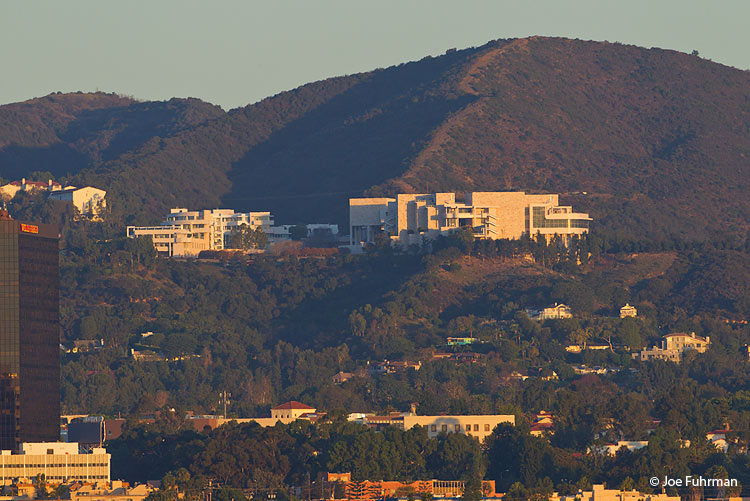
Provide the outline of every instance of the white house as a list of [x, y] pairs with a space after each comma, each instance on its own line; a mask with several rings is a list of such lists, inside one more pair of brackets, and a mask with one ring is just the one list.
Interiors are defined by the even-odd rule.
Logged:
[[49, 198], [64, 201], [70, 202], [77, 208], [81, 215], [92, 216], [99, 216], [106, 206], [106, 191], [96, 188], [90, 186], [79, 188], [72, 186], [68, 186], [63, 189], [50, 191]]

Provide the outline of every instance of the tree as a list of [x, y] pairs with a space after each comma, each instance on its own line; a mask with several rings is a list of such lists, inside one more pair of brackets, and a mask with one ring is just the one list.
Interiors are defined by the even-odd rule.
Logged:
[[361, 336], [364, 335], [367, 323], [365, 317], [357, 311], [353, 311], [349, 316], [349, 326], [352, 333], [357, 336]]
[[260, 227], [254, 228], [246, 224], [241, 225], [233, 228], [227, 238], [226, 247], [232, 249], [238, 249], [247, 250], [263, 248], [268, 244], [268, 236]]
[[299, 241], [307, 237], [308, 231], [306, 225], [294, 225], [289, 228], [289, 232], [290, 236], [293, 241]]

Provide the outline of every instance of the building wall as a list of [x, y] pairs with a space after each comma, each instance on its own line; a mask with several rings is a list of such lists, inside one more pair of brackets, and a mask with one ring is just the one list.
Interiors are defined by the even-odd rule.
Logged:
[[591, 491], [581, 491], [573, 495], [561, 496], [555, 493], [549, 498], [552, 501], [680, 501], [680, 496], [669, 496], [665, 494], [645, 494], [635, 490], [626, 491], [611, 489], [606, 489], [604, 485], [600, 484], [594, 484]]
[[0, 375], [0, 391], [2, 398], [0, 402], [0, 449], [15, 450], [21, 442], [55, 441], [59, 439], [60, 408], [59, 325], [59, 248], [57, 227], [2, 219], [0, 223]]
[[371, 243], [374, 241], [374, 236], [378, 231], [382, 231], [385, 223], [386, 215], [390, 208], [395, 206], [396, 199], [390, 198], [356, 198], [350, 200], [349, 214], [350, 218], [350, 244]]
[[591, 219], [586, 213], [574, 213], [572, 207], [560, 206], [558, 194], [531, 195], [521, 192], [473, 192], [467, 194], [465, 203], [456, 202], [455, 193], [413, 194], [398, 194], [394, 204], [391, 199], [350, 199], [350, 225], [352, 245], [360, 243], [372, 243], [373, 231], [384, 231], [401, 245], [420, 244], [423, 237], [430, 239], [463, 227], [471, 228], [476, 238], [517, 239], [525, 235], [535, 235], [539, 233], [549, 239], [558, 234], [566, 239], [571, 235], [578, 235], [588, 232], [588, 223]]
[[102, 209], [106, 207], [106, 191], [92, 187], [84, 187], [82, 188], [74, 188], [52, 191], [49, 196], [50, 198], [70, 202], [76, 207], [81, 214], [90, 215], [98, 215], [100, 206]]
[[69, 482], [78, 481], [85, 481], [110, 482], [110, 462], [111, 456], [102, 449], [95, 449], [93, 454], [67, 454], [0, 454], [0, 485], [10, 485], [16, 478], [33, 478], [38, 474], [44, 474], [49, 483], [60, 483], [65, 480]]
[[194, 257], [204, 250], [221, 250], [225, 248], [225, 240], [234, 229], [247, 224], [251, 229], [260, 228], [265, 232], [269, 231], [274, 222], [273, 216], [268, 212], [259, 212], [237, 213], [231, 209], [218, 209], [194, 211], [189, 211], [184, 208], [173, 208], [159, 226], [142, 227], [128, 226], [126, 230], [126, 235], [131, 238], [138, 236], [151, 236], [156, 250], [171, 257]]
[[295, 420], [304, 414], [315, 413], [317, 409], [311, 408], [306, 409], [271, 409], [271, 419], [284, 419]]
[[481, 441], [491, 434], [495, 427], [502, 423], [506, 423], [515, 424], [515, 416], [511, 415], [463, 415], [441, 416], [413, 416], [403, 416], [403, 426], [406, 431], [417, 425], [425, 427], [430, 438], [434, 438], [442, 432], [451, 433], [460, 433], [476, 437]]

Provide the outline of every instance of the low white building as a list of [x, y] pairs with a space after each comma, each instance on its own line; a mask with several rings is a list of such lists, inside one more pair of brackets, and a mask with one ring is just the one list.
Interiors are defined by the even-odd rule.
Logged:
[[632, 452], [639, 450], [648, 446], [648, 441], [618, 441], [617, 443], [613, 443], [598, 447], [593, 447], [592, 449], [610, 456], [615, 456], [618, 450], [624, 448]]
[[225, 246], [225, 239], [231, 234], [232, 230], [247, 224], [251, 229], [259, 228], [266, 233], [273, 225], [274, 219], [270, 212], [258, 212], [238, 213], [231, 209], [214, 209], [191, 211], [185, 208], [173, 208], [160, 225], [147, 227], [127, 226], [126, 235], [131, 238], [139, 236], [150, 236], [157, 251], [172, 257], [194, 257], [204, 250], [223, 250]]
[[534, 309], [527, 309], [526, 312], [531, 319], [538, 320], [557, 319], [572, 318], [572, 311], [570, 307], [564, 304], [553, 303], [555, 305], [547, 306], [540, 310]]
[[633, 358], [642, 361], [657, 359], [670, 361], [680, 363], [685, 352], [694, 351], [702, 354], [710, 348], [710, 337], [700, 337], [693, 332], [689, 334], [681, 333], [673, 333], [664, 336], [662, 340], [662, 347], [655, 346], [649, 349], [644, 349], [639, 352], [632, 355]]
[[296, 226], [304, 226], [306, 230], [305, 238], [321, 237], [321, 238], [338, 236], [339, 229], [337, 224], [312, 223], [303, 225], [283, 225], [273, 226], [263, 230], [268, 236], [271, 243], [293, 240], [292, 239], [291, 229]]
[[603, 484], [593, 484], [592, 490], [588, 491], [579, 490], [576, 494], [566, 495], [560, 495], [554, 492], [549, 498], [550, 501], [679, 501], [682, 499], [678, 496], [670, 496], [666, 494], [647, 494], [634, 490], [606, 489]]
[[64, 188], [51, 191], [49, 195], [50, 199], [65, 201], [72, 203], [82, 216], [96, 217], [100, 215], [106, 207], [106, 191], [96, 188], [90, 186], [79, 188], [72, 186], [67, 186]]
[[20, 453], [14, 454], [8, 450], [3, 450], [0, 454], [0, 485], [11, 485], [15, 479], [23, 478], [31, 479], [40, 474], [45, 475], [46, 480], [51, 483], [74, 482], [110, 482], [110, 467], [111, 455], [103, 448], [93, 448], [90, 453], [83, 454], [79, 453], [79, 443], [45, 442], [43, 443], [22, 443], [20, 447]]
[[637, 317], [637, 309], [633, 306], [627, 304], [621, 308], [620, 309], [620, 318], [631, 317]]

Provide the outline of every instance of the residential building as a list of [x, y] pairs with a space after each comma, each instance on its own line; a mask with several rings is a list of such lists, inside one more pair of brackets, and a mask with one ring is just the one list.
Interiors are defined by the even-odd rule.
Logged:
[[639, 353], [635, 353], [631, 356], [637, 360], [644, 361], [656, 359], [671, 361], [677, 363], [681, 362], [683, 356], [686, 352], [695, 351], [699, 353], [703, 353], [709, 349], [710, 343], [710, 337], [700, 337], [693, 332], [689, 334], [681, 333], [673, 333], [664, 336], [662, 340], [662, 347], [655, 346], [649, 349], [643, 349]]
[[395, 426], [406, 431], [416, 426], [421, 426], [425, 428], [429, 438], [435, 438], [441, 433], [460, 433], [477, 438], [481, 442], [485, 440], [499, 424], [508, 423], [515, 425], [515, 416], [511, 415], [454, 415], [422, 416], [416, 415], [413, 411], [406, 413], [393, 413], [387, 416], [380, 416], [368, 414], [360, 421], [364, 424], [375, 429], [381, 429], [385, 426]]
[[11, 200], [17, 193], [22, 191], [27, 192], [50, 191], [62, 189], [60, 184], [49, 179], [47, 183], [41, 182], [27, 181], [25, 177], [20, 181], [13, 181], [4, 185], [0, 186], [0, 199]]
[[706, 438], [715, 448], [724, 453], [728, 451], [729, 446], [729, 442], [727, 438], [727, 434], [732, 432], [732, 431], [727, 424], [723, 429], [712, 430], [706, 434]]
[[316, 412], [317, 409], [296, 401], [290, 401], [275, 407], [271, 408], [271, 418], [276, 419], [288, 419], [295, 420], [306, 414], [311, 414]]
[[396, 361], [391, 361], [387, 360], [370, 365], [369, 371], [373, 374], [391, 374], [402, 371], [405, 371], [409, 369], [416, 371], [420, 370], [422, 365], [421, 361], [412, 361], [408, 360]]
[[597, 447], [593, 447], [591, 448], [601, 453], [606, 454], [610, 456], [615, 456], [618, 450], [625, 448], [630, 451], [633, 452], [648, 446], [648, 441], [619, 441], [616, 443], [612, 443]]
[[345, 382], [354, 377], [354, 373], [341, 371], [332, 377], [332, 382], [335, 384], [341, 384]]
[[327, 414], [324, 412], [317, 412], [315, 408], [306, 405], [295, 401], [291, 401], [280, 405], [271, 409], [271, 417], [235, 418], [228, 418], [224, 416], [204, 415], [191, 415], [187, 416], [186, 421], [197, 431], [211, 430], [228, 423], [232, 422], [236, 422], [241, 424], [254, 422], [264, 427], [274, 426], [279, 422], [287, 424], [299, 419], [316, 422]]
[[23, 222], [11, 219], [6, 211], [0, 211], [0, 449], [16, 451], [22, 442], [45, 442], [58, 440], [60, 435], [60, 374], [59, 351], [59, 249], [57, 228], [51, 225]]
[[627, 304], [621, 308], [620, 311], [620, 318], [631, 317], [637, 317], [637, 309], [633, 306]]
[[126, 232], [127, 236], [131, 238], [139, 236], [150, 236], [157, 251], [162, 254], [172, 257], [196, 257], [202, 250], [221, 250], [225, 248], [225, 242], [233, 230], [247, 224], [252, 229], [260, 228], [264, 232], [269, 231], [274, 222], [273, 216], [268, 212], [259, 212], [237, 213], [231, 209], [212, 209], [193, 211], [183, 208], [173, 208], [159, 226], [142, 227], [128, 226]]
[[568, 495], [560, 495], [556, 493], [549, 497], [549, 501], [679, 501], [682, 499], [678, 496], [669, 496], [666, 494], [647, 494], [634, 490], [628, 491], [613, 489], [606, 489], [603, 484], [594, 484], [591, 491], [587, 491], [579, 490], [579, 493]]
[[151, 493], [156, 489], [147, 484], [141, 484], [131, 487], [128, 483], [120, 481], [113, 481], [109, 483], [96, 482], [98, 483], [75, 484], [71, 487], [70, 498], [71, 501], [142, 501]]
[[530, 434], [534, 436], [542, 436], [545, 434], [554, 434], [554, 414], [548, 411], [541, 411], [534, 416], [533, 421], [530, 427]]
[[528, 309], [526, 311], [530, 318], [536, 320], [558, 319], [571, 318], [573, 317], [571, 308], [563, 304], [554, 303], [554, 304], [543, 308], [542, 310]]
[[479, 341], [477, 338], [471, 337], [447, 337], [447, 346], [467, 346]]
[[22, 478], [32, 479], [39, 474], [43, 474], [48, 482], [52, 483], [75, 482], [110, 482], [110, 465], [111, 455], [103, 448], [93, 448], [90, 453], [79, 454], [79, 443], [44, 442], [42, 443], [22, 443], [18, 454], [13, 454], [8, 450], [3, 450], [0, 454], [0, 485], [11, 485], [15, 479]]
[[101, 189], [95, 188], [90, 186], [79, 188], [72, 186], [67, 186], [64, 188], [50, 191], [49, 198], [69, 202], [73, 204], [82, 216], [86, 216], [92, 218], [98, 218], [106, 207], [106, 191]]
[[588, 232], [591, 219], [588, 214], [574, 212], [571, 206], [560, 206], [557, 194], [534, 195], [521, 192], [468, 192], [464, 201], [457, 201], [456, 193], [410, 194], [400, 194], [393, 198], [360, 198], [350, 199], [350, 245], [374, 244], [376, 235], [383, 234], [393, 241], [405, 246], [422, 243], [422, 238], [433, 239], [439, 235], [465, 228], [470, 229], [475, 238], [502, 239], [517, 239], [525, 235], [533, 236], [539, 234], [550, 240], [555, 235], [559, 235], [566, 241], [571, 235], [580, 235]]
[[485, 355], [479, 353], [473, 352], [432, 352], [432, 360], [446, 359], [453, 361], [457, 363], [476, 363], [480, 361]]

